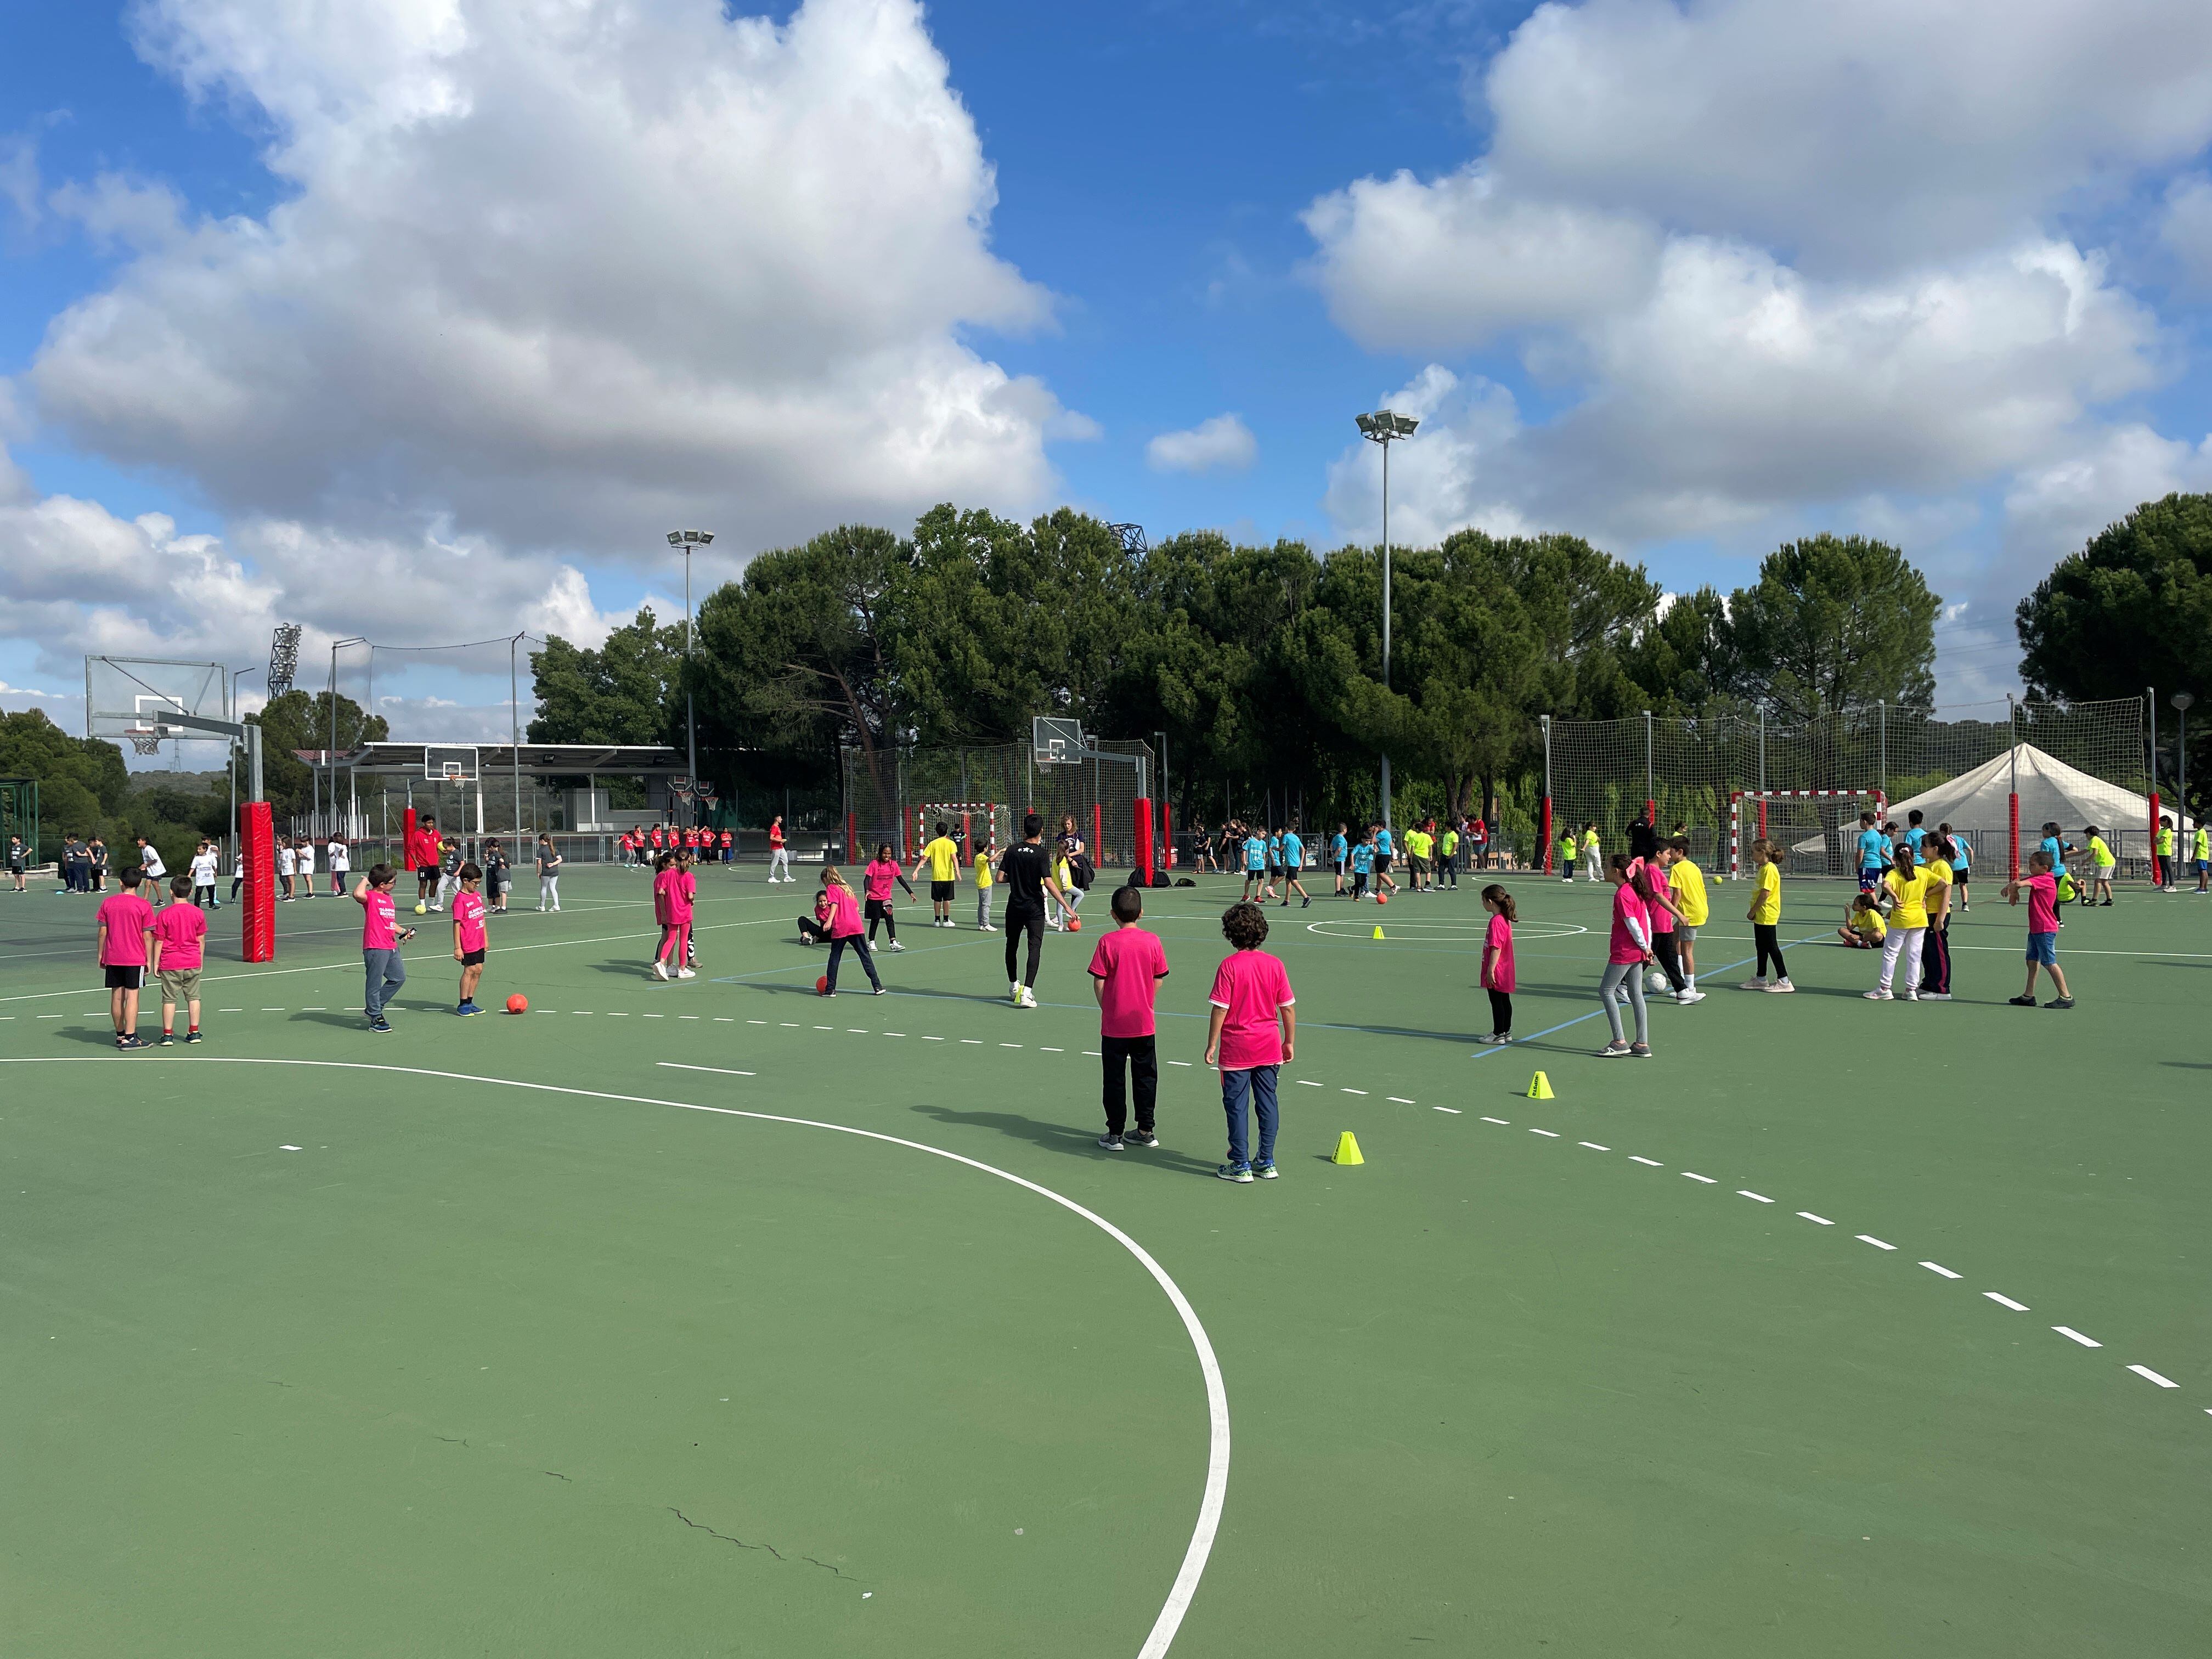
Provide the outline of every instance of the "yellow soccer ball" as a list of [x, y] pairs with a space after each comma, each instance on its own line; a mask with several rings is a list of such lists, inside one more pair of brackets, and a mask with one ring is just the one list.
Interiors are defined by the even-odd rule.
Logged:
[[427, 914], [427, 904], [419, 902], [414, 908], [414, 913], [419, 915]]

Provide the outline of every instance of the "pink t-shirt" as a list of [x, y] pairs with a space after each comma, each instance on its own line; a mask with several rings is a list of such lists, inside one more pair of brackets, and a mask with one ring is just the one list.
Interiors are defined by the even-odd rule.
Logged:
[[656, 923], [667, 926], [673, 921], [672, 891], [677, 872], [672, 868], [657, 872], [653, 878], [653, 888]]
[[204, 964], [204, 940], [207, 929], [205, 914], [195, 904], [177, 901], [166, 907], [153, 921], [153, 933], [161, 948], [159, 965], [164, 970], [200, 969]]
[[1648, 939], [1650, 933], [1648, 915], [1643, 902], [1626, 883], [1615, 887], [1608, 962], [1616, 964], [1641, 963], [1646, 949], [1637, 943], [1627, 925], [1632, 921], [1644, 929]]
[[1088, 971], [1101, 981], [1101, 1032], [1105, 1037], [1127, 1038], [1154, 1035], [1156, 1029], [1154, 1009], [1157, 980], [1169, 972], [1163, 945], [1158, 936], [1134, 927], [1119, 927], [1098, 939]]
[[359, 898], [364, 910], [362, 946], [364, 950], [393, 950], [398, 946], [395, 902], [392, 891], [371, 887], [363, 890]]
[[1282, 1054], [1278, 1009], [1296, 1003], [1285, 968], [1280, 959], [1261, 950], [1235, 951], [1220, 963], [1209, 998], [1210, 1004], [1227, 1010], [1219, 1042], [1218, 1065], [1222, 1071], [1236, 1071], [1281, 1064]]
[[2045, 873], [2027, 876], [2021, 883], [2027, 896], [2029, 915], [2028, 926], [2031, 933], [2056, 933], [2061, 927], [2057, 908], [2057, 881], [2054, 874]]
[[830, 915], [824, 919], [830, 936], [832, 939], [855, 937], [863, 933], [859, 901], [849, 888], [840, 885], [823, 890], [830, 908]]
[[1655, 894], [1664, 894], [1671, 900], [1671, 883], [1666, 872], [1655, 864], [1647, 860], [1639, 862], [1636, 867], [1636, 884], [1638, 895], [1644, 904], [1650, 933], [1673, 933], [1674, 925], [1672, 913], [1652, 900]]
[[465, 952], [488, 949], [485, 921], [485, 904], [482, 893], [473, 893], [465, 890], [454, 895], [451, 912], [453, 922], [459, 931], [459, 946]]
[[101, 956], [101, 966], [143, 967], [148, 960], [144, 933], [154, 920], [153, 908], [133, 890], [117, 891], [103, 900], [97, 911], [96, 921], [106, 928], [106, 942]]
[[696, 878], [690, 871], [679, 868], [670, 872], [672, 878], [668, 891], [668, 920], [672, 924], [688, 923], [693, 920], [696, 886]]
[[1516, 989], [1512, 926], [1503, 915], [1493, 914], [1489, 921], [1485, 942], [1488, 950], [1493, 953], [1487, 977], [1483, 981], [1485, 988], [1509, 994]]
[[871, 861], [865, 868], [865, 896], [871, 901], [889, 901], [891, 896], [893, 885], [900, 872], [900, 867], [896, 864], [880, 861]]

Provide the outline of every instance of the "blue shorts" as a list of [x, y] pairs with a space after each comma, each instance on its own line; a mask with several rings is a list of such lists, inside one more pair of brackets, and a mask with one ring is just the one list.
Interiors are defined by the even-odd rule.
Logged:
[[1881, 884], [1883, 872], [1878, 868], [1861, 868], [1858, 878], [1860, 890], [1870, 892], [1877, 890]]
[[2056, 967], [2057, 933], [2054, 932], [2031, 932], [2027, 936], [2026, 959], [2028, 963]]

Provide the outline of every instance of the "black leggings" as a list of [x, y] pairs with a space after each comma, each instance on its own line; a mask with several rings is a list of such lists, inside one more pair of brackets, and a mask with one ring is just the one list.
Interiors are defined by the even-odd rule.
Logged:
[[1688, 988], [1680, 966], [1678, 941], [1672, 929], [1652, 933], [1652, 951], [1658, 965], [1667, 976], [1673, 990], [1679, 994]]
[[867, 933], [869, 943], [872, 947], [876, 939], [876, 925], [880, 921], [886, 930], [890, 941], [896, 943], [896, 923], [888, 902], [869, 898], [866, 902], [866, 915], [868, 924]]
[[1510, 1036], [1512, 1022], [1512, 1005], [1510, 994], [1490, 988], [1487, 992], [1492, 1015], [1493, 1034], [1499, 1036]]
[[1753, 928], [1757, 955], [1757, 975], [1766, 978], [1766, 966], [1771, 957], [1774, 970], [1772, 977], [1778, 979], [1788, 977], [1779, 942], [1778, 925], [1753, 923]]
[[1010, 984], [1016, 981], [1018, 946], [1024, 933], [1028, 941], [1026, 975], [1019, 978], [1019, 982], [1033, 988], [1041, 962], [1044, 919], [1042, 912], [1009, 908], [1005, 918], [1006, 942], [1006, 965]]

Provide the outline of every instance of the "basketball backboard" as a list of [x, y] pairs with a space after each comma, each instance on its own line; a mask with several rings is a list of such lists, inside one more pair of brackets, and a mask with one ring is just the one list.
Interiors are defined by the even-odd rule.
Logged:
[[1069, 763], [1082, 758], [1085, 746], [1080, 720], [1055, 717], [1036, 717], [1033, 720], [1033, 748], [1035, 763], [1042, 765]]
[[473, 783], [478, 780], [478, 751], [475, 746], [453, 745], [426, 745], [424, 754], [424, 772], [426, 779], [434, 783]]
[[192, 661], [89, 656], [86, 659], [87, 736], [131, 741], [140, 754], [154, 753], [162, 740], [230, 741], [207, 732], [164, 725], [163, 715], [174, 714], [227, 721], [232, 719], [228, 673], [222, 665]]

